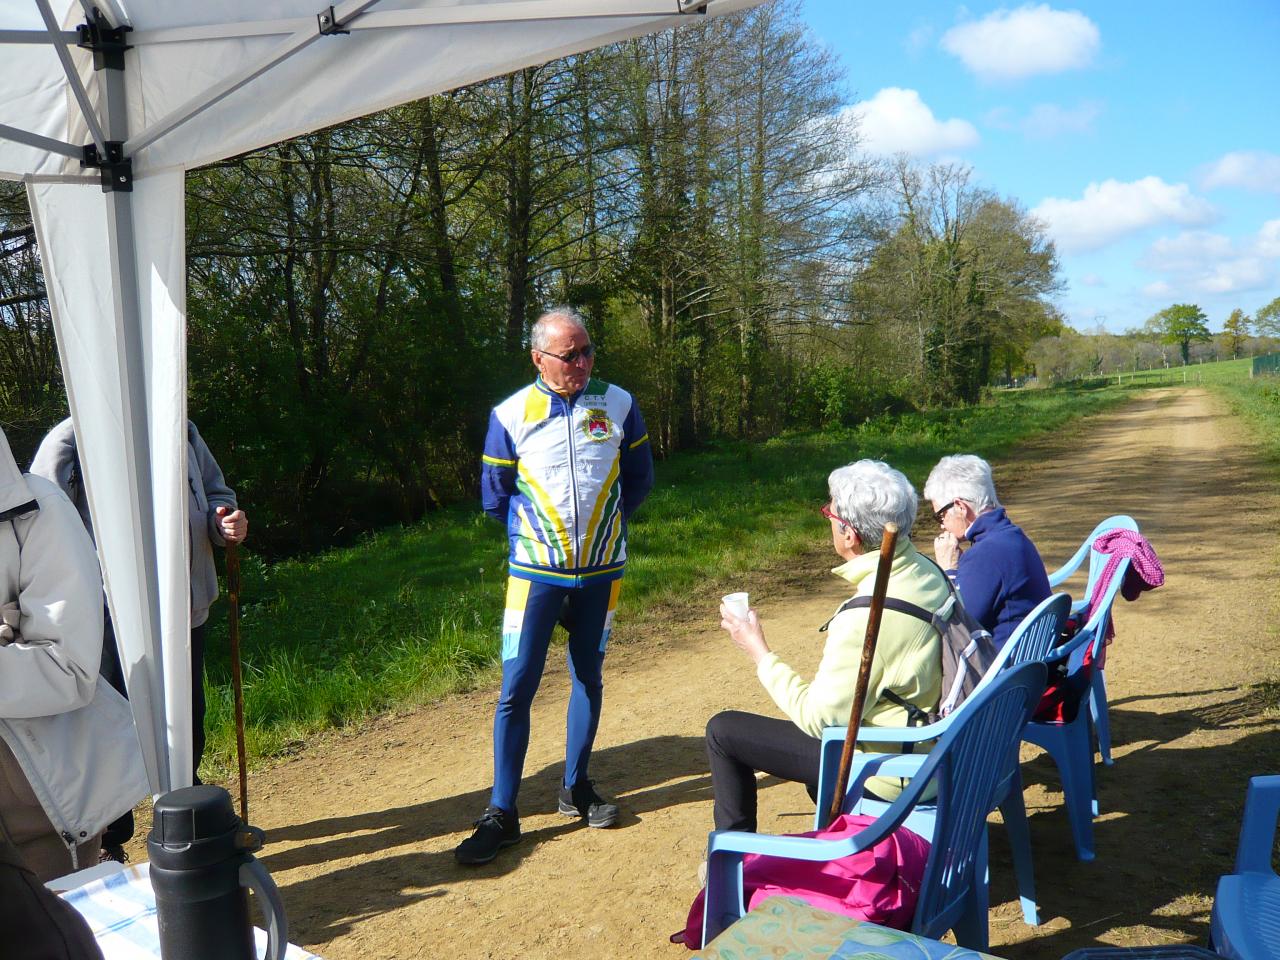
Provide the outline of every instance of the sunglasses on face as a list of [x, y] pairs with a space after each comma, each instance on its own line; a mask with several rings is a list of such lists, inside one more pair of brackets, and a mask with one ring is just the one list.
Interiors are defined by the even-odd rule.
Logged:
[[579, 360], [588, 361], [592, 360], [596, 349], [594, 344], [589, 344], [580, 349], [573, 349], [563, 355], [543, 350], [537, 350], [541, 355], [552, 357], [568, 365], [573, 365], [579, 362]]
[[947, 512], [955, 506], [956, 501], [954, 500], [933, 512], [934, 519], [937, 523], [941, 524]]

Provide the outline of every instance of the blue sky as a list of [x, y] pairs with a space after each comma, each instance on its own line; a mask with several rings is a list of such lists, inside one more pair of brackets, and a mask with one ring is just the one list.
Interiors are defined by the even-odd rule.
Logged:
[[1066, 286], [1058, 301], [1072, 326], [1087, 333], [1100, 325], [1115, 333], [1140, 325], [1155, 312], [1175, 302], [1199, 303], [1216, 332], [1233, 307], [1252, 313], [1280, 294], [1280, 3], [1275, 0], [1111, 0], [1107, 2], [964, 5], [940, 0], [804, 0], [799, 13], [815, 35], [836, 54], [847, 72], [848, 110], [860, 117], [867, 150], [908, 153], [920, 161], [958, 161], [973, 167], [975, 181], [1039, 216], [1057, 245]]

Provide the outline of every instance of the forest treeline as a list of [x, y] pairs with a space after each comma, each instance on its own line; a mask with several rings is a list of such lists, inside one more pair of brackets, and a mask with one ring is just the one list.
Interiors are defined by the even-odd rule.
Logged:
[[[254, 518], [255, 546], [274, 554], [311, 550], [473, 495], [488, 408], [530, 376], [528, 326], [546, 307], [567, 302], [584, 313], [599, 348], [596, 375], [620, 382], [639, 398], [658, 455], [715, 441], [856, 421], [884, 410], [974, 402], [988, 384], [1026, 373], [1031, 345], [1064, 329], [1051, 300], [1061, 284], [1053, 245], [1025, 210], [974, 181], [966, 167], [875, 160], [862, 152], [841, 67], [798, 19], [794, 3], [782, 3], [571, 57], [371, 116], [193, 172], [187, 179], [189, 409]], [[56, 351], [22, 192], [10, 183], [0, 193], [0, 414], [21, 458], [65, 411]]]

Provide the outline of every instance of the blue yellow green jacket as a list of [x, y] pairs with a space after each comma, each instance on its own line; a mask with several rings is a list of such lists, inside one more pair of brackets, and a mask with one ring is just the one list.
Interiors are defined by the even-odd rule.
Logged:
[[587, 581], [616, 579], [622, 575], [626, 559], [627, 520], [648, 494], [653, 484], [653, 461], [647, 432], [637, 405], [627, 391], [593, 377], [582, 391], [567, 399], [554, 392], [540, 378], [497, 405], [492, 411], [482, 459], [482, 502], [485, 512], [507, 524], [510, 547], [509, 568], [512, 577], [575, 587]]

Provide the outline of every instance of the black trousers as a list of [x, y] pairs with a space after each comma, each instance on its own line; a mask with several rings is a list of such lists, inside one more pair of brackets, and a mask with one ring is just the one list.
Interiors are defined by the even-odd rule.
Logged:
[[712, 717], [706, 727], [706, 747], [710, 764], [714, 797], [714, 825], [717, 830], [737, 830], [755, 832], [757, 828], [757, 770], [783, 779], [804, 784], [812, 800], [816, 798], [820, 761], [821, 741], [801, 730], [789, 720], [772, 718], [739, 711], [724, 711]]
[[191, 651], [192, 685], [193, 784], [201, 784], [198, 773], [205, 746], [204, 718], [206, 711], [206, 703], [204, 687], [204, 667], [206, 626], [202, 624], [191, 629], [190, 637]]

